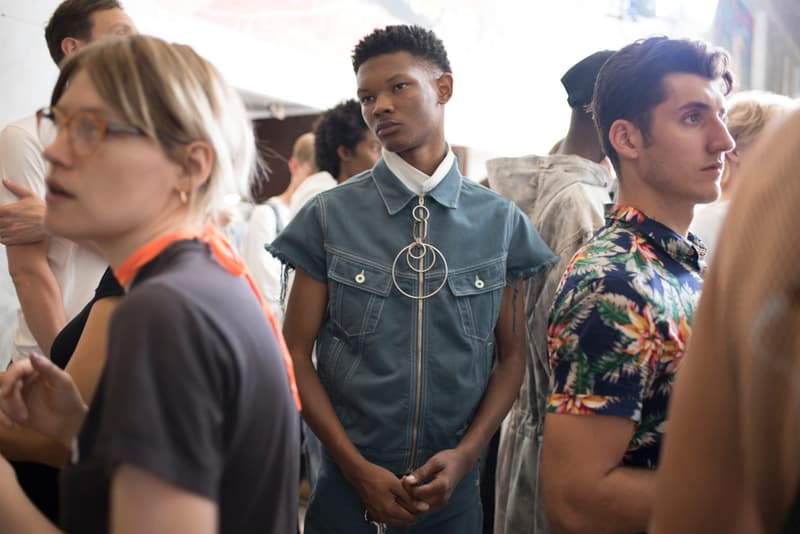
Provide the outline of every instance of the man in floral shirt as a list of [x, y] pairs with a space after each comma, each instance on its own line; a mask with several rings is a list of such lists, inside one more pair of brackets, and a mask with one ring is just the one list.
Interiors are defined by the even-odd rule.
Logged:
[[607, 209], [605, 226], [574, 256], [562, 278], [551, 313], [548, 340], [552, 376], [542, 455], [542, 484], [547, 514], [556, 531], [604, 533], [645, 531], [651, 510], [656, 468], [674, 376], [683, 355], [702, 282], [704, 246], [688, 230], [695, 204], [711, 202], [718, 197], [723, 157], [734, 145], [725, 125], [724, 96], [732, 87], [727, 54], [699, 42], [656, 37], [632, 43], [612, 56], [598, 74], [592, 106], [602, 144], [619, 177], [619, 203]]

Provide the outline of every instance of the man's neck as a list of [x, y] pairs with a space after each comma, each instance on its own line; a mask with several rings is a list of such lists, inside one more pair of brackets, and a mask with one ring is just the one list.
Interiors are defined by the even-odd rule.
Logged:
[[573, 109], [569, 130], [556, 153], [564, 155], [576, 155], [599, 164], [605, 156], [599, 142], [596, 130], [589, 115], [580, 110]]
[[682, 200], [666, 198], [648, 188], [634, 188], [620, 180], [617, 204], [631, 206], [641, 211], [651, 218], [666, 226], [683, 237], [687, 237], [689, 227], [692, 221], [694, 209], [694, 205]]
[[438, 167], [447, 155], [447, 146], [443, 139], [440, 143], [430, 144], [425, 146], [421, 146], [408, 151], [397, 153], [401, 158], [410, 165], [429, 176], [433, 175]]

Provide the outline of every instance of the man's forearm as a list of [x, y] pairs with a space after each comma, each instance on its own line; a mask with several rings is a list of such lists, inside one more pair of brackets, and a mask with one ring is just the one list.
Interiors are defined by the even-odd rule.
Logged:
[[28, 326], [41, 350], [47, 356], [54, 339], [66, 323], [66, 315], [64, 309], [61, 290], [44, 254], [35, 250], [39, 245], [21, 245], [7, 247], [9, 270], [16, 289], [21, 308]]

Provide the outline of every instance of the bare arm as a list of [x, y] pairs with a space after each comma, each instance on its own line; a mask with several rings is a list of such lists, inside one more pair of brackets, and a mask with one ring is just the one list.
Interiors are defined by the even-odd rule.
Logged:
[[[345, 477], [360, 495], [372, 518], [394, 525], [410, 524], [416, 517], [407, 510], [413, 508], [409, 498], [398, 479], [389, 471], [367, 461], [359, 452], [347, 435], [336, 414], [329, 398], [318, 377], [312, 361], [312, 353], [317, 334], [322, 323], [327, 304], [327, 285], [313, 278], [303, 271], [297, 269], [286, 311], [284, 326], [284, 335], [294, 363], [296, 379], [304, 409], [303, 414], [304, 418], [334, 459]], [[404, 507], [397, 503], [398, 499], [405, 502]]]
[[54, 338], [67, 322], [60, 288], [47, 260], [48, 239], [31, 244], [7, 246], [9, 272], [16, 289], [22, 310], [29, 328], [41, 350], [48, 355]]
[[0, 455], [0, 529], [4, 532], [14, 533], [21, 532], [32, 534], [56, 534], [61, 532], [42, 515], [26, 496], [17, 482], [15, 473], [12, 468], [4, 458]]
[[99, 379], [107, 358], [108, 342], [108, 333], [112, 315], [122, 297], [111, 296], [100, 299], [93, 304], [78, 342], [65, 370], [72, 378], [86, 404], [89, 404], [94, 396]]
[[111, 524], [110, 533], [115, 534], [137, 534], [145, 532], [155, 534], [190, 534], [210, 534], [218, 532], [217, 504], [210, 499], [191, 493], [166, 482], [144, 470], [123, 463], [113, 474], [111, 489]]
[[554, 533], [636, 533], [645, 531], [652, 507], [656, 473], [650, 470], [620, 466], [622, 459], [635, 430], [633, 421], [616, 416], [551, 414], [546, 415], [543, 443], [541, 467], [542, 492], [548, 516]]
[[[91, 402], [106, 358], [108, 331], [111, 315], [121, 297], [106, 297], [96, 302], [92, 307], [77, 345], [65, 370], [72, 378], [86, 405]], [[19, 427], [11, 429], [0, 427], [0, 453], [12, 460], [37, 462], [59, 467], [64, 463], [68, 450], [60, 443], [32, 430]]]
[[[526, 335], [524, 305], [521, 290], [521, 281], [504, 289], [500, 312], [495, 332], [498, 347], [496, 364], [475, 417], [466, 434], [455, 449], [437, 453], [427, 462], [404, 479], [404, 485], [416, 499], [423, 500], [433, 507], [445, 506], [456, 486], [473, 467], [510, 408], [520, 389], [525, 369], [525, 353]], [[432, 481], [415, 487], [418, 483], [428, 479]], [[515, 300], [514, 291], [518, 292]]]
[[[0, 456], [0, 529], [4, 532], [24, 532], [34, 534], [55, 534], [60, 532], [31, 502], [24, 493], [17, 481], [15, 472], [3, 456]], [[4, 430], [1, 424], [5, 424], [9, 419], [0, 413], [0, 430]], [[4, 383], [6, 378], [5, 373], [0, 373], [0, 383]]]

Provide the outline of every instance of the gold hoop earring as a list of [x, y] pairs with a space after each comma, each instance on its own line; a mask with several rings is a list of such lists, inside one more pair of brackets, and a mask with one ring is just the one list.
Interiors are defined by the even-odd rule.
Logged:
[[178, 192], [180, 193], [179, 194], [180, 200], [183, 205], [188, 204], [188, 196], [186, 192], [182, 190]]

